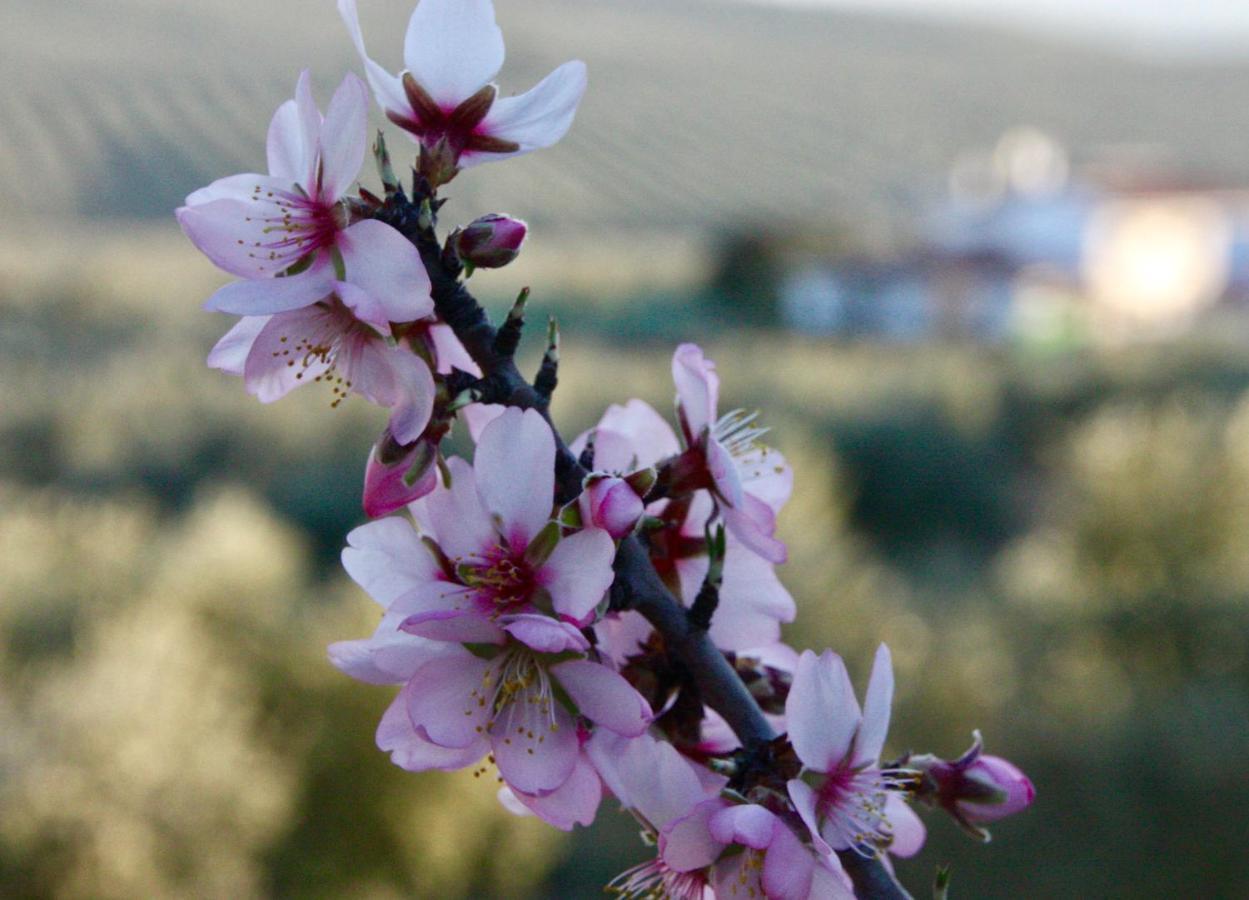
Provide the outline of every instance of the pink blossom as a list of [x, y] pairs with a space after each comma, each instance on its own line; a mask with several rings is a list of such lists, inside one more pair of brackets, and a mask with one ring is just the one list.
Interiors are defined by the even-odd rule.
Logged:
[[613, 578], [614, 542], [604, 530], [592, 527], [561, 537], [559, 526], [552, 521], [555, 445], [550, 428], [537, 411], [508, 408], [486, 427], [480, 437], [472, 467], [456, 457], [446, 463], [452, 481], [417, 502], [413, 509], [442, 562], [435, 575], [415, 590], [414, 613], [403, 626], [415, 634], [435, 635], [444, 640], [503, 643], [506, 632], [523, 641], [549, 641], [557, 632], [546, 626], [535, 630], [532, 620], [515, 618], [522, 615], [555, 616], [579, 626], [589, 623]]
[[783, 563], [787, 555], [784, 544], [775, 538], [776, 515], [792, 490], [792, 471], [778, 452], [757, 441], [767, 430], [754, 425], [755, 415], [737, 409], [717, 418], [719, 379], [714, 365], [695, 344], [681, 344], [673, 355], [672, 370], [677, 390], [677, 414], [687, 450], [676, 470], [695, 487], [709, 487], [720, 503], [726, 526], [739, 541], [772, 563]]
[[403, 444], [418, 438], [433, 409], [434, 382], [426, 364], [403, 347], [392, 347], [371, 327], [359, 321], [341, 301], [331, 296], [323, 302], [270, 316], [245, 316], [215, 345], [208, 358], [208, 366], [243, 377], [247, 390], [263, 402], [273, 402], [301, 384], [320, 383], [331, 389], [331, 406], [336, 406], [350, 393], [358, 393], [372, 402], [391, 409], [390, 431]]
[[923, 824], [895, 792], [903, 788], [915, 773], [880, 768], [879, 758], [888, 728], [893, 689], [893, 677], [889, 650], [883, 643], [877, 651], [863, 709], [859, 705], [842, 659], [829, 650], [819, 657], [807, 650], [801, 655], [785, 708], [791, 744], [807, 770], [807, 779], [795, 778], [788, 783], [790, 798], [817, 846], [874, 855], [887, 849], [903, 857], [917, 852], [924, 841]]
[[[372, 684], [399, 683], [406, 685], [379, 727], [378, 742], [404, 768], [462, 768], [490, 752], [505, 782], [520, 794], [541, 796], [547, 816], [584, 818], [591, 789], [583, 773], [577, 775], [580, 748], [576, 715], [621, 735], [637, 735], [646, 729], [653, 715], [643, 698], [615, 671], [586, 657], [590, 645], [577, 628], [544, 615], [518, 614], [508, 616], [502, 626], [479, 619], [454, 622], [452, 635], [438, 633], [439, 617], [422, 618], [430, 637], [416, 634], [406, 624], [420, 608], [424, 589], [441, 568], [409, 521], [392, 516], [362, 526], [351, 533], [342, 559], [347, 572], [386, 610], [376, 632], [368, 639], [331, 644], [330, 659], [345, 673]], [[498, 644], [480, 656], [466, 650], [456, 641], [478, 642]]]
[[389, 335], [389, 322], [410, 322], [433, 313], [429, 280], [415, 247], [392, 227], [371, 219], [354, 222], [344, 197], [361, 167], [367, 139], [367, 96], [363, 83], [349, 74], [335, 93], [324, 120], [312, 100], [309, 73], [305, 70], [298, 80], [295, 98], [279, 107], [270, 125], [268, 143], [269, 175], [247, 174], [227, 177], [191, 194], [176, 214], [185, 233], [217, 266], [243, 279], [222, 287], [208, 301], [205, 308], [246, 316], [263, 316], [299, 310], [336, 295], [356, 317]]
[[431, 151], [440, 147], [452, 169], [510, 157], [553, 145], [568, 131], [586, 85], [585, 64], [577, 60], [563, 64], [528, 92], [518, 96], [498, 98], [493, 80], [504, 60], [504, 44], [490, 0], [420, 0], [409, 21], [403, 51], [405, 70], [396, 77], [367, 56], [355, 0], [339, 0], [338, 8], [363, 63], [373, 93], [389, 119]]
[[[737, 651], [778, 641], [781, 623], [792, 621], [797, 611], [792, 597], [777, 577], [772, 565], [730, 531], [727, 537], [727, 551], [719, 604], [712, 620], [710, 635], [719, 648]], [[572, 444], [573, 453], [580, 453], [594, 435], [594, 468], [601, 473], [627, 473], [673, 458], [681, 452], [677, 436], [662, 416], [645, 402], [634, 399], [623, 405], [611, 405], [594, 429], [578, 437]], [[704, 536], [705, 526], [715, 513], [711, 496], [704, 490], [678, 500], [663, 500], [650, 504], [647, 513], [664, 521], [667, 527], [649, 534], [652, 559], [658, 572], [688, 606], [697, 594], [708, 567]], [[788, 494], [788, 480], [777, 475], [777, 480], [759, 482], [775, 489], [769, 496], [779, 510]], [[769, 450], [770, 455], [780, 462], [780, 454]], [[582, 500], [584, 511], [591, 498]]]
[[833, 853], [803, 843], [784, 820], [759, 804], [743, 804], [726, 807], [714, 813], [707, 821], [708, 832], [718, 841], [743, 847], [743, 852], [719, 861], [715, 868], [716, 897], [763, 897], [776, 900], [853, 900], [852, 884]]

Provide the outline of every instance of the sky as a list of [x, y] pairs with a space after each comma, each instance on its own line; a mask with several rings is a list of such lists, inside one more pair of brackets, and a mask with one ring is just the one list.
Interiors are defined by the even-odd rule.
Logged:
[[1225, 54], [1249, 57], [1249, 0], [749, 0], [754, 3], [899, 12], [938, 18], [1003, 23], [1026, 29], [1035, 29], [1132, 50], [1188, 55]]

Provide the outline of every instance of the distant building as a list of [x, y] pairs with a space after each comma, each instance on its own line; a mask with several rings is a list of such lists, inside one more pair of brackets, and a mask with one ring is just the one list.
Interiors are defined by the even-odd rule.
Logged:
[[952, 170], [950, 195], [924, 219], [913, 245], [889, 258], [858, 258], [813, 262], [794, 271], [780, 288], [781, 313], [788, 325], [803, 331], [894, 340], [969, 339], [983, 341], [1108, 340], [1176, 334], [1208, 322], [1249, 324], [1249, 189], [1156, 175], [1126, 164], [1089, 167], [1073, 176], [1062, 146], [1039, 132], [1023, 128], [1005, 135], [992, 154], [970, 154]]

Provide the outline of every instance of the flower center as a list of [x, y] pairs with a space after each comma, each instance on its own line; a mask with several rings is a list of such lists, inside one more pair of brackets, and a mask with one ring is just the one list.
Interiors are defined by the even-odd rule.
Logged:
[[909, 780], [909, 770], [881, 770], [873, 766], [857, 769], [842, 766], [828, 774], [818, 789], [817, 815], [832, 832], [840, 844], [848, 845], [860, 853], [869, 856], [887, 848], [893, 842], [893, 829], [884, 811], [888, 791], [902, 788]]
[[678, 872], [671, 870], [665, 862], [657, 858], [630, 868], [614, 878], [605, 888], [607, 893], [630, 900], [702, 900], [708, 882], [704, 871]]
[[245, 218], [246, 222], [261, 223], [262, 239], [253, 241], [247, 256], [258, 261], [261, 270], [287, 269], [300, 263], [318, 250], [332, 246], [339, 227], [334, 206], [307, 197], [297, 185], [295, 191], [267, 190], [260, 185], [255, 185], [250, 198], [257, 205], [256, 214]]
[[529, 604], [537, 588], [532, 568], [522, 555], [501, 546], [494, 546], [478, 560], [464, 563], [459, 568], [459, 577], [464, 584], [474, 589], [473, 598], [479, 609], [492, 618], [515, 611], [519, 608]]

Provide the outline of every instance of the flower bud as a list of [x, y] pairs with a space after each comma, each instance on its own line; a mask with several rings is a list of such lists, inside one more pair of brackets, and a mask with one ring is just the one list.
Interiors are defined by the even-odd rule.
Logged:
[[962, 796], [954, 801], [966, 820], [977, 824], [991, 822], [1011, 815], [1028, 807], [1035, 797], [1035, 789], [1025, 774], [1010, 762], [1000, 757], [989, 755], [981, 755], [962, 771]]
[[642, 500], [626, 480], [615, 476], [590, 476], [581, 497], [582, 516], [585, 521], [605, 530], [615, 539], [622, 538], [630, 533], [644, 513], [644, 505]]
[[437, 456], [436, 445], [427, 440], [421, 439], [408, 446], [397, 445], [388, 428], [371, 450], [366, 467], [363, 500], [364, 511], [371, 519], [384, 516], [433, 491], [437, 483], [438, 470], [434, 463]]
[[906, 766], [919, 772], [921, 776], [915, 791], [915, 799], [944, 808], [967, 831], [981, 840], [988, 840], [988, 832], [979, 826], [1018, 813], [1032, 804], [1036, 791], [1026, 775], [1010, 762], [1000, 757], [983, 754], [981, 736], [977, 730], [972, 746], [959, 759], [948, 761], [932, 755], [912, 756], [906, 761]]
[[498, 268], [506, 265], [517, 257], [527, 232], [526, 222], [500, 214], [489, 214], [476, 219], [464, 228], [456, 231], [451, 237], [452, 247], [462, 262], [470, 268]]

